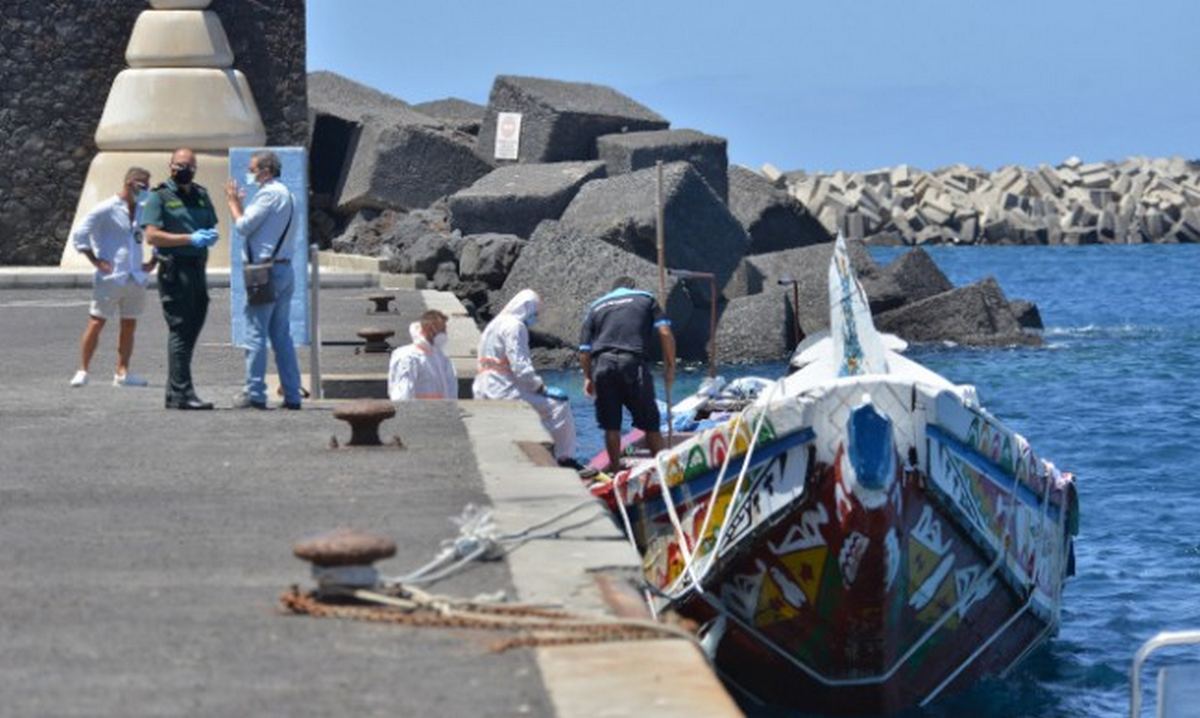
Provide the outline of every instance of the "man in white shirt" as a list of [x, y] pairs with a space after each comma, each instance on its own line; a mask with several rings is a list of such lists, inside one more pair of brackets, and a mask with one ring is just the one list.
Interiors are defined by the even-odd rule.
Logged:
[[417, 399], [438, 400], [454, 400], [458, 398], [458, 387], [457, 376], [452, 363], [443, 350], [449, 337], [446, 332], [448, 317], [438, 310], [429, 310], [423, 314], [418, 322], [413, 322], [409, 328], [412, 343], [394, 350], [389, 361], [389, 398], [393, 401], [405, 401]]
[[72, 243], [95, 267], [90, 317], [81, 339], [81, 361], [79, 369], [70, 381], [72, 388], [88, 384], [90, 362], [97, 346], [100, 334], [107, 320], [115, 316], [120, 318], [118, 357], [113, 383], [117, 386], [146, 386], [146, 380], [129, 371], [137, 320], [144, 308], [147, 273], [153, 269], [156, 259], [143, 263], [140, 227], [136, 220], [141, 202], [145, 199], [150, 180], [149, 171], [138, 167], [132, 167], [126, 172], [121, 192], [95, 206], [72, 234]]
[[297, 226], [308, 218], [294, 215], [294, 201], [287, 187], [278, 179], [282, 171], [280, 159], [274, 152], [264, 150], [252, 154], [247, 170], [246, 185], [257, 184], [257, 190], [250, 204], [243, 210], [243, 193], [232, 179], [226, 184], [226, 198], [239, 235], [245, 238], [245, 246], [233, 248], [255, 264], [273, 262], [270, 273], [275, 299], [269, 303], [245, 306], [246, 332], [246, 377], [243, 391], [234, 398], [233, 408], [265, 409], [267, 405], [265, 377], [268, 339], [274, 352], [280, 382], [284, 396], [283, 409], [301, 409], [301, 387], [299, 365], [290, 331], [290, 307], [294, 289], [294, 277], [291, 260], [296, 248], [293, 238]]

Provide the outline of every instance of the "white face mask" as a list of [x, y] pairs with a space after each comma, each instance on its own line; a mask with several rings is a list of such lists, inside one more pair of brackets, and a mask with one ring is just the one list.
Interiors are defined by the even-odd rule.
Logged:
[[438, 349], [443, 349], [447, 345], [448, 341], [448, 336], [445, 332], [441, 332], [433, 337], [433, 345]]
[[537, 323], [538, 317], [538, 313], [534, 311], [527, 315], [524, 322], [527, 327], [532, 327]]
[[257, 184], [257, 178], [255, 174], [247, 172], [244, 176], [244, 185], [249, 186]]

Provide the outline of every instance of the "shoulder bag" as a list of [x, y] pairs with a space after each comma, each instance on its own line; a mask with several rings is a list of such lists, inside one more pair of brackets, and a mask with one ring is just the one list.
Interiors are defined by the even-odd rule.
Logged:
[[269, 259], [260, 263], [254, 263], [251, 253], [249, 237], [246, 238], [246, 251], [247, 261], [243, 269], [244, 279], [247, 301], [248, 306], [257, 306], [274, 302], [276, 297], [272, 279], [272, 269], [275, 263], [275, 259], [287, 236], [294, 214], [294, 203], [289, 193], [290, 212], [288, 221]]

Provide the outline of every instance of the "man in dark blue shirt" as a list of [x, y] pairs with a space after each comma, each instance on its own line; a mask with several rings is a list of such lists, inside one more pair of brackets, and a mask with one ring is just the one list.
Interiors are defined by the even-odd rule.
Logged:
[[669, 321], [651, 294], [636, 289], [633, 279], [621, 277], [614, 284], [613, 290], [591, 304], [582, 325], [580, 347], [580, 361], [585, 377], [585, 393], [595, 398], [596, 419], [605, 436], [605, 445], [609, 462], [606, 471], [612, 472], [619, 469], [620, 433], [623, 406], [631, 411], [634, 426], [645, 433], [649, 449], [656, 454], [664, 448], [653, 380], [647, 363], [648, 351], [656, 333], [661, 344], [664, 366], [664, 379], [668, 394], [674, 378], [675, 344]]

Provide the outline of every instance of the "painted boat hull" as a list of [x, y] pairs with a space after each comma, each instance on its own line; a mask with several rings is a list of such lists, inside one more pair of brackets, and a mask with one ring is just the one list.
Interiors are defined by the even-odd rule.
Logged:
[[[883, 377], [835, 386], [808, 403], [787, 401], [768, 411], [751, 456], [746, 455], [753, 431], [709, 431], [660, 456], [659, 467], [666, 481], [618, 479], [609, 500], [621, 502], [643, 556], [648, 581], [667, 596], [669, 607], [704, 626], [704, 641], [718, 670], [735, 688], [769, 704], [829, 714], [876, 714], [900, 711], [964, 689], [983, 676], [1003, 673], [1057, 629], [1062, 583], [1070, 571], [1074, 481], [1035, 458], [1022, 438], [956, 396]], [[852, 396], [874, 396], [873, 413], [886, 418], [889, 461], [875, 462], [887, 475], [870, 489], [861, 459], [863, 438], [845, 431], [857, 411]], [[733, 448], [723, 477], [721, 445]], [[718, 447], [701, 459], [697, 446]], [[740, 489], [735, 477], [747, 465]], [[669, 494], [674, 520], [663, 497]]]
[[[844, 240], [839, 236], [830, 265], [830, 333], [801, 343], [791, 361], [794, 373], [764, 388], [735, 418], [710, 425], [653, 458], [636, 463], [593, 491], [616, 511], [641, 554], [646, 579], [663, 605], [701, 623], [701, 642], [723, 676], [738, 689], [763, 702], [805, 711], [838, 714], [890, 713], [925, 704], [991, 674], [1002, 674], [1058, 629], [1063, 585], [1073, 570], [1072, 539], [1079, 521], [1073, 477], [1036, 458], [1027, 441], [980, 407], [973, 387], [957, 385], [900, 355], [905, 342], [876, 332], [864, 292], [853, 272]], [[687, 400], [694, 409], [702, 404], [700, 393]]]

